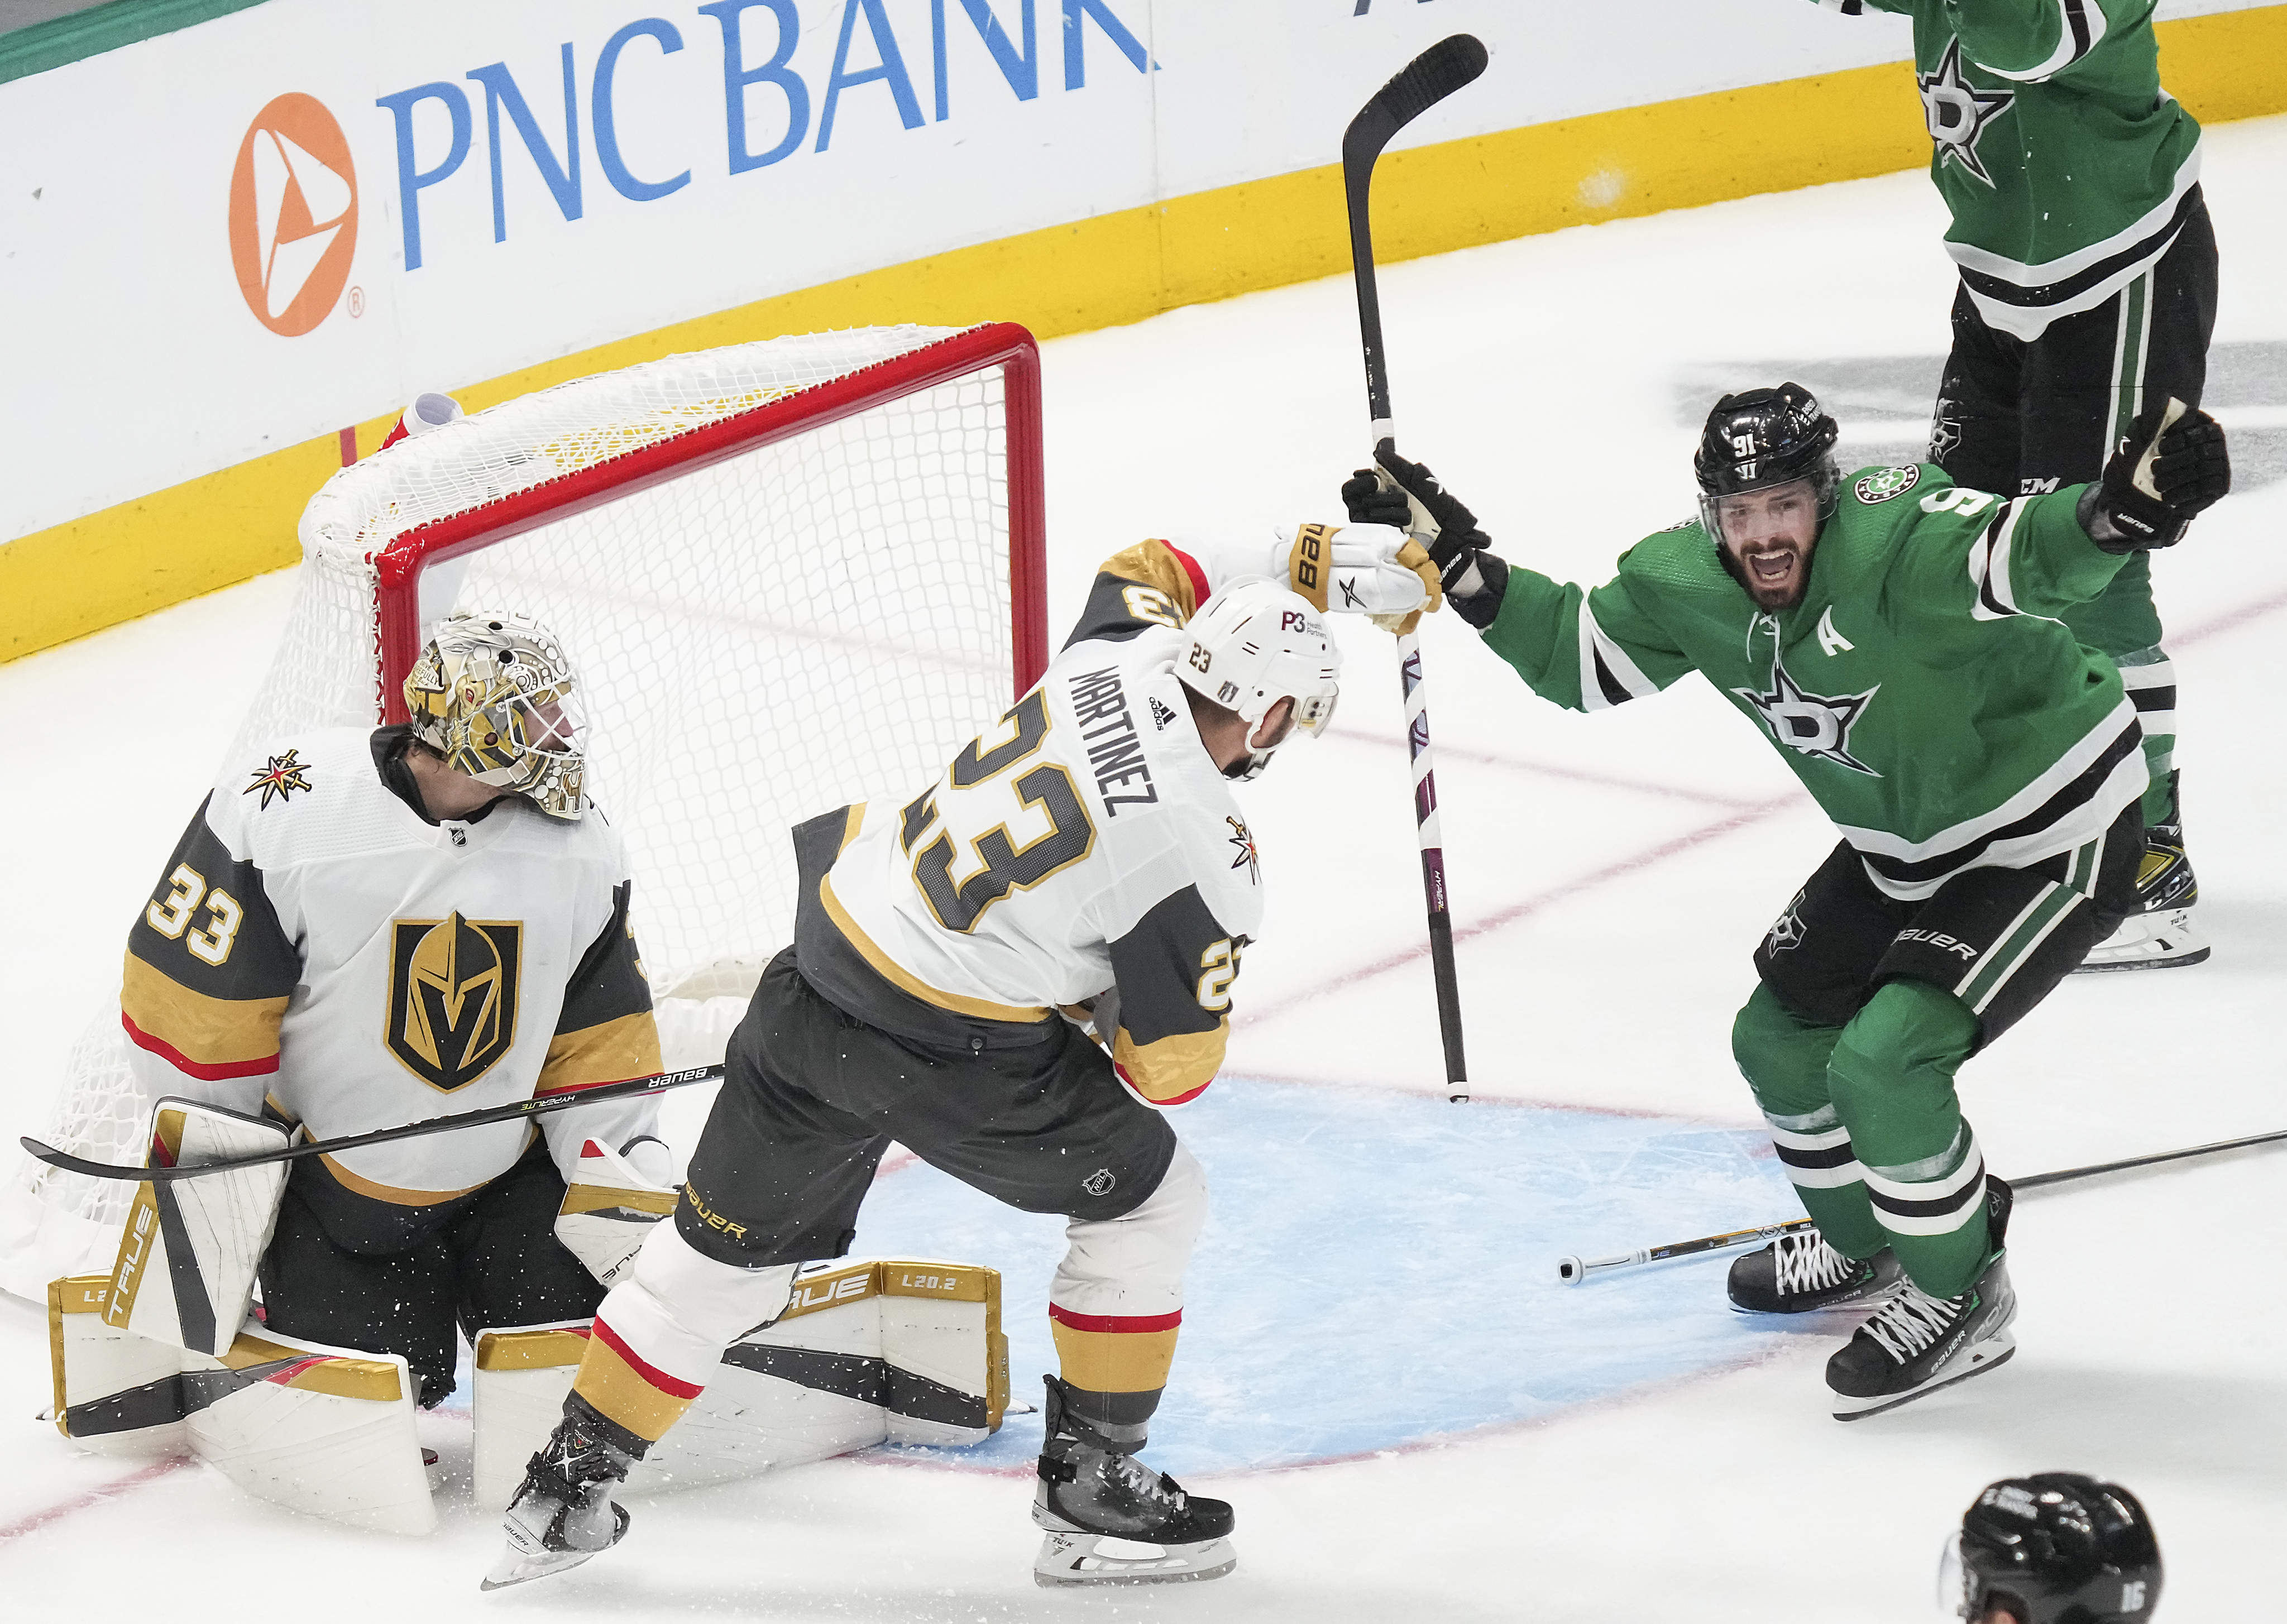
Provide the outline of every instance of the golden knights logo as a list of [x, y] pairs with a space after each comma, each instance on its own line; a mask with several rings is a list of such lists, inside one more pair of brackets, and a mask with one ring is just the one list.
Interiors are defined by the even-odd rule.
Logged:
[[392, 922], [392, 963], [385, 1041], [391, 1052], [426, 1084], [449, 1093], [478, 1080], [504, 1056], [515, 1040], [519, 987], [521, 922], [466, 920], [456, 913], [444, 920], [402, 919]]

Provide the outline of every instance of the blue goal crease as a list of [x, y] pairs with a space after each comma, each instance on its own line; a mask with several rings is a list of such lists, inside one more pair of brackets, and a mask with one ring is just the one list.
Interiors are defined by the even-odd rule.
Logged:
[[[1187, 1275], [1183, 1329], [1167, 1395], [1151, 1428], [1151, 1463], [1181, 1476], [1275, 1469], [1401, 1449], [1540, 1418], [1642, 1385], [1740, 1364], [1770, 1343], [1772, 1334], [1728, 1311], [1719, 1275], [1703, 1267], [1652, 1268], [1566, 1287], [1556, 1279], [1558, 1256], [1606, 1255], [1792, 1216], [1798, 1206], [1761, 1132], [1554, 1105], [1457, 1108], [1435, 1097], [1301, 1088], [1227, 1075], [1179, 1121], [1183, 1141], [1206, 1168], [1214, 1208]], [[922, 1163], [877, 1182], [862, 1209], [852, 1252], [965, 1259], [1001, 1270], [1014, 1398], [1039, 1405], [1039, 1374], [1056, 1368], [1046, 1315], [1048, 1286], [1064, 1248], [1064, 1220], [1010, 1209]], [[1040, 1417], [1016, 1415], [988, 1442], [967, 1450], [891, 1449], [895, 1456], [998, 1472], [1028, 1463], [1040, 1449]]]

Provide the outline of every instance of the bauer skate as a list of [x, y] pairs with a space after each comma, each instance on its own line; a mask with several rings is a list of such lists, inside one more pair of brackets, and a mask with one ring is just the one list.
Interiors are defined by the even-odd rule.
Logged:
[[1189, 1495], [1171, 1477], [1155, 1473], [1067, 1411], [1066, 1385], [1052, 1375], [1047, 1378], [1046, 1441], [1039, 1462], [1033, 1518], [1046, 1536], [1034, 1565], [1035, 1582], [1045, 1587], [1175, 1582], [1216, 1579], [1233, 1570], [1237, 1557], [1229, 1540], [1235, 1520], [1228, 1502]]
[[1768, 1247], [1737, 1258], [1730, 1267], [1726, 1286], [1732, 1308], [1739, 1312], [1792, 1314], [1841, 1308], [1872, 1307], [1897, 1295], [1903, 1284], [1903, 1268], [1887, 1247], [1866, 1260], [1854, 1260], [1836, 1250], [1815, 1229], [1783, 1235]]
[[606, 1439], [586, 1414], [567, 1414], [542, 1449], [530, 1459], [526, 1475], [504, 1517], [507, 1549], [480, 1586], [488, 1592], [565, 1571], [619, 1542], [630, 1523], [629, 1514], [611, 1500], [611, 1488], [623, 1479], [636, 1457]]
[[1988, 1176], [1987, 1216], [1991, 1254], [1977, 1279], [1959, 1296], [1933, 1297], [1908, 1281], [1830, 1359], [1826, 1371], [1835, 1419], [1848, 1422], [1876, 1414], [1997, 1367], [2014, 1355], [2014, 1343], [2008, 1328], [2017, 1311], [2003, 1246], [2012, 1195], [2003, 1180]]
[[[2087, 972], [2180, 967], [2204, 962], [2212, 951], [2194, 919], [2198, 897], [2197, 882], [2186, 853], [2182, 825], [2172, 813], [2171, 821], [2149, 827], [2136, 884], [2136, 907], [2109, 937], [2091, 950], [2077, 970]], [[2174, 776], [2171, 775], [2171, 804], [2175, 803]]]

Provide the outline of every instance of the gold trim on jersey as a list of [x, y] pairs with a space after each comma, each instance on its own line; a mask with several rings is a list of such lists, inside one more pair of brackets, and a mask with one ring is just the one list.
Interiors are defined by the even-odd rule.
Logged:
[[830, 872], [819, 877], [819, 898], [828, 916], [845, 939], [875, 972], [906, 994], [938, 1008], [972, 1018], [1014, 1024], [1036, 1024], [1051, 1018], [1053, 1012], [1044, 1006], [1014, 1006], [946, 992], [928, 986], [895, 962], [869, 938], [841, 904], [833, 889]]
[[1183, 621], [1187, 621], [1198, 608], [1192, 580], [1166, 541], [1151, 538], [1112, 555], [1101, 565], [1100, 573], [1148, 586], [1169, 599]]
[[321, 1153], [319, 1158], [336, 1181], [352, 1192], [392, 1204], [410, 1207], [435, 1206], [471, 1193], [493, 1181], [489, 1177], [463, 1189], [446, 1191], [427, 1191], [399, 1187], [368, 1179], [346, 1168], [332, 1155]]
[[126, 955], [121, 996], [122, 1010], [138, 1030], [162, 1042], [187, 1060], [202, 1066], [233, 1066], [268, 1058], [279, 1053], [278, 1032], [289, 996], [242, 1000], [216, 998], [183, 986], [131, 952]]
[[655, 1076], [664, 1069], [653, 1012], [645, 1010], [574, 1031], [558, 1033], [550, 1041], [534, 1092], [539, 1095], [602, 1083]]
[[1146, 1333], [1104, 1333], [1079, 1329], [1052, 1318], [1050, 1325], [1063, 1380], [1073, 1386], [1094, 1392], [1149, 1392], [1166, 1387], [1181, 1327]]
[[1145, 1044], [1137, 1044], [1124, 1026], [1118, 1031], [1111, 1053], [1138, 1092], [1155, 1104], [1175, 1100], [1196, 1092], [1213, 1081], [1223, 1060], [1230, 1021], [1226, 1016], [1210, 1032], [1173, 1034]]

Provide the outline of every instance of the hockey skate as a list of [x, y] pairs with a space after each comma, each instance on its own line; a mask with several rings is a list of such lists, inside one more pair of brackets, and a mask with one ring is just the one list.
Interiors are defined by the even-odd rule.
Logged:
[[567, 1415], [527, 1465], [526, 1474], [505, 1514], [507, 1549], [480, 1586], [489, 1592], [562, 1572], [618, 1543], [630, 1524], [629, 1514], [611, 1500], [611, 1487], [623, 1479], [636, 1457], [603, 1438], [585, 1416]]
[[1151, 1472], [1129, 1453], [1115, 1448], [1085, 1422], [1066, 1414], [1065, 1384], [1050, 1375], [1047, 1378], [1046, 1441], [1039, 1461], [1033, 1519], [1046, 1533], [1034, 1565], [1035, 1582], [1045, 1587], [1175, 1582], [1215, 1579], [1233, 1571], [1237, 1557], [1229, 1541], [1235, 1521], [1229, 1503], [1187, 1494], [1171, 1477]]
[[2140, 864], [2136, 891], [2137, 911], [2128, 915], [2111, 935], [2091, 950], [2077, 970], [2085, 972], [2179, 967], [2202, 963], [2212, 950], [2193, 920], [2198, 896], [2196, 878], [2186, 853], [2181, 823], [2172, 820], [2147, 828], [2146, 849]]
[[2004, 1364], [2015, 1351], [2009, 1328], [2017, 1307], [2006, 1271], [2003, 1245], [2012, 1195], [2003, 1180], [1988, 1176], [1987, 1207], [1990, 1254], [1982, 1271], [1967, 1291], [1954, 1297], [1933, 1297], [1909, 1281], [1831, 1358], [1826, 1371], [1835, 1419], [1848, 1422], [1879, 1414]]
[[1726, 1286], [1732, 1308], [1739, 1312], [1791, 1314], [1853, 1307], [1872, 1307], [1897, 1295], [1903, 1284], [1903, 1268], [1887, 1247], [1869, 1259], [1854, 1260], [1834, 1249], [1816, 1229], [1783, 1235], [1770, 1245], [1733, 1261]]

